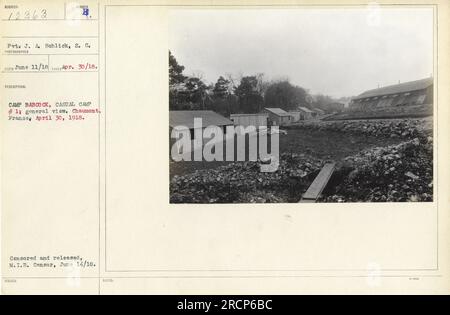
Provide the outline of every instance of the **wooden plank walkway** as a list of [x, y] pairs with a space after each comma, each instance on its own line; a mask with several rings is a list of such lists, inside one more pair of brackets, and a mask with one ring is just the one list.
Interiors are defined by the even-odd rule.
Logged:
[[322, 192], [324, 188], [325, 188], [335, 169], [336, 163], [328, 163], [324, 165], [324, 166], [312, 183], [308, 189], [303, 195], [302, 199], [298, 202], [303, 203], [310, 202], [315, 202]]

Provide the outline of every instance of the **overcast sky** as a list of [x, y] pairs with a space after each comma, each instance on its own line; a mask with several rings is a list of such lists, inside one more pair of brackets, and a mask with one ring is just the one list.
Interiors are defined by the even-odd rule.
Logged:
[[263, 72], [267, 80], [288, 77], [291, 83], [304, 87], [312, 93], [322, 93], [336, 97], [357, 95], [366, 90], [397, 83], [429, 77], [433, 71], [433, 12], [431, 8], [383, 8], [372, 6], [359, 8], [333, 9], [314, 8], [296, 9], [238, 9], [234, 10], [222, 9], [213, 10], [183, 9], [171, 11], [169, 25], [169, 47], [179, 63], [185, 66], [185, 74], [200, 73], [208, 83], [216, 81], [219, 76], [227, 73], [249, 75]]

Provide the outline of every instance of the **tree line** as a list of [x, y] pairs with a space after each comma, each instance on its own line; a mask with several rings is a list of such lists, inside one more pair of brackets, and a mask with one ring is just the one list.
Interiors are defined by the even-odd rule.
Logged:
[[310, 95], [307, 90], [299, 86], [291, 84], [288, 79], [283, 79], [275, 81], [266, 81], [263, 74], [259, 74], [247, 76], [241, 76], [237, 78], [230, 74], [223, 75], [218, 78], [215, 84], [208, 85], [202, 80], [201, 75], [191, 76], [184, 75], [184, 71], [185, 67], [179, 64], [169, 49], [169, 104], [170, 110], [213, 110], [223, 115], [228, 116], [233, 113], [256, 113], [261, 111], [265, 107], [274, 107], [283, 109], [287, 111], [295, 109], [299, 106], [310, 108], [318, 107], [326, 110], [327, 105], [336, 101], [332, 98], [324, 95]]

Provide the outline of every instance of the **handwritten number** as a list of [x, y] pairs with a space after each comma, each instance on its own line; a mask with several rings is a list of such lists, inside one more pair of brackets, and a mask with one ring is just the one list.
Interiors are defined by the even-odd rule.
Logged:
[[[42, 9], [41, 11], [40, 9], [40, 18], [38, 13], [35, 9], [31, 15], [31, 10], [27, 10], [23, 12], [23, 19], [25, 20], [34, 19], [46, 19], [47, 17], [47, 11], [46, 9]], [[14, 11], [16, 12], [11, 12], [9, 16], [8, 15], [8, 20], [13, 20], [11, 19], [20, 20], [21, 18], [21, 12], [19, 11]]]

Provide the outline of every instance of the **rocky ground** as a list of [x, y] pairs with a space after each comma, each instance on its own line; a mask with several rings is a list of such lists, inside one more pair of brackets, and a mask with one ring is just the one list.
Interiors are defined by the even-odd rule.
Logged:
[[200, 170], [193, 173], [181, 176], [176, 175], [172, 178], [170, 186], [170, 202], [175, 203], [262, 203], [285, 202], [296, 202], [300, 193], [305, 191], [325, 162], [303, 154], [292, 154], [286, 153], [281, 155], [280, 164], [277, 171], [272, 173], [260, 172], [260, 164], [256, 162], [238, 162], [212, 169]]
[[371, 120], [332, 121], [325, 121], [315, 120], [302, 122], [296, 125], [289, 126], [288, 129], [329, 130], [344, 133], [355, 133], [374, 136], [378, 137], [412, 139], [420, 135], [432, 135], [432, 120], [430, 116], [429, 118], [413, 119]]
[[[432, 120], [428, 119], [405, 119], [391, 120], [308, 122], [290, 128], [313, 130], [326, 130], [335, 132], [344, 137], [348, 134], [360, 134], [387, 139], [398, 138], [398, 144], [374, 147], [337, 160], [337, 169], [319, 202], [358, 202], [373, 201], [377, 202], [402, 201], [432, 201], [433, 195], [433, 159]], [[191, 174], [177, 175], [170, 180], [171, 203], [254, 203], [297, 202], [303, 192], [304, 193], [327, 160], [315, 156], [314, 152], [298, 153], [285, 153], [280, 156], [280, 166], [275, 173], [261, 173], [258, 162], [237, 162], [211, 169], [198, 170]]]
[[376, 202], [409, 201], [433, 201], [433, 149], [432, 138], [421, 136], [397, 145], [366, 150], [357, 155], [348, 157], [344, 159], [340, 168], [336, 171], [335, 176], [340, 179], [335, 186], [329, 185], [320, 201], [325, 202], [348, 202], [367, 201]]

